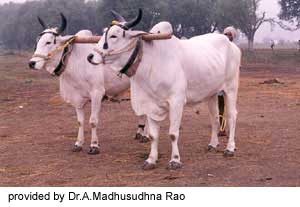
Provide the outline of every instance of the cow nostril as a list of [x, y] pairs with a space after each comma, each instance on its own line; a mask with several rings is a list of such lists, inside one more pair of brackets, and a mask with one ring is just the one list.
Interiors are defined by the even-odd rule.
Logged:
[[35, 67], [36, 62], [34, 61], [30, 61], [29, 63], [29, 67], [32, 69], [36, 68]]
[[89, 62], [93, 59], [94, 55], [93, 54], [89, 54], [87, 57], [87, 59]]

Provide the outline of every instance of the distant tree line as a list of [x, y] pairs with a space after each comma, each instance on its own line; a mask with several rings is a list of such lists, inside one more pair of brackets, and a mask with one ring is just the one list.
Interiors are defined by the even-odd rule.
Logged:
[[60, 19], [59, 12], [63, 12], [68, 20], [68, 25], [66, 31], [67, 34], [73, 34], [82, 29], [90, 29], [95, 31], [98, 27], [97, 22], [96, 8], [97, 4], [95, 1], [86, 2], [83, 0], [44, 0], [40, 1], [32, 1], [21, 4], [11, 3], [2, 5], [0, 8], [0, 40], [6, 48], [17, 49], [26, 49], [34, 47], [37, 36], [43, 29], [37, 20], [37, 16], [40, 16], [49, 26], [60, 26]]
[[300, 1], [298, 0], [280, 0], [279, 3], [281, 7], [281, 11], [279, 15], [280, 18], [284, 20], [293, 21], [291, 22], [297, 23], [297, 26], [300, 27]]
[[[278, 22], [280, 26], [284, 29], [288, 30], [293, 31], [300, 29], [300, 1], [298, 0], [280, 0], [278, 3], [280, 4], [281, 10], [279, 15], [279, 19], [284, 20], [289, 22], [289, 25], [287, 25], [281, 22]], [[300, 39], [300, 34], [299, 37]]]
[[36, 19], [38, 15], [50, 26], [58, 26], [60, 22], [59, 12], [63, 12], [68, 21], [68, 25], [65, 34], [74, 34], [80, 30], [84, 29], [88, 29], [97, 34], [102, 33], [103, 28], [108, 26], [113, 19], [110, 10], [113, 9], [120, 13], [127, 19], [133, 18], [137, 13], [138, 8], [142, 8], [144, 13], [142, 23], [136, 28], [147, 31], [155, 24], [160, 21], [168, 21], [172, 23], [175, 35], [189, 37], [211, 32], [217, 29], [221, 31], [227, 26], [232, 25], [241, 30], [246, 36], [251, 44], [248, 47], [252, 47], [255, 32], [263, 22], [268, 21], [263, 14], [258, 14], [257, 11], [259, 0], [160, 0], [91, 0], [87, 1], [83, 0], [42, 0], [38, 1], [32, 1], [21, 4], [13, 3], [7, 3], [0, 6], [0, 46], [11, 49], [28, 49], [34, 47], [37, 35], [43, 30]]

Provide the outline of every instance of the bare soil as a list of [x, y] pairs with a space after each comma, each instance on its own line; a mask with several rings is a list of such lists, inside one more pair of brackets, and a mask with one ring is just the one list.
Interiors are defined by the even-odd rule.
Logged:
[[[90, 128], [86, 127], [86, 143], [82, 152], [76, 153], [71, 151], [77, 135], [77, 125], [75, 111], [72, 107], [59, 99], [58, 88], [58, 79], [50, 76], [46, 71], [32, 71], [27, 69], [28, 53], [0, 56], [0, 186], [300, 186], [300, 66], [294, 64], [244, 63], [241, 72], [240, 86], [238, 104], [238, 120], [236, 134], [237, 151], [233, 158], [225, 158], [222, 152], [227, 141], [227, 137], [220, 138], [221, 144], [219, 153], [209, 153], [205, 151], [210, 138], [210, 127], [207, 107], [205, 103], [200, 106], [199, 114], [195, 114], [195, 109], [189, 107], [185, 108], [179, 145], [182, 161], [185, 167], [176, 171], [170, 171], [166, 169], [171, 154], [171, 146], [168, 134], [168, 124], [167, 120], [162, 123], [159, 148], [160, 156], [156, 169], [149, 171], [143, 171], [141, 167], [150, 149], [150, 143], [140, 143], [134, 140], [137, 124], [137, 120], [128, 101], [119, 103], [103, 102], [99, 132], [101, 148], [101, 153], [95, 156], [86, 154], [90, 140]], [[283, 83], [260, 84], [267, 80], [276, 78]], [[89, 105], [85, 110], [89, 112]]]

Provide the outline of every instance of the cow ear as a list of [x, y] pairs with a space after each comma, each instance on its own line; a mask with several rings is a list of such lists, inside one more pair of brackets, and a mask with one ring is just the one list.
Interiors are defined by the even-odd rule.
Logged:
[[108, 27], [105, 27], [103, 30], [103, 35], [108, 29]]
[[66, 36], [62, 36], [59, 38], [62, 43], [64, 43], [68, 41], [69, 40], [75, 36], [71, 35], [68, 35]]
[[133, 38], [148, 34], [149, 34], [149, 33], [142, 31], [128, 31], [128, 33], [131, 39], [132, 38]]

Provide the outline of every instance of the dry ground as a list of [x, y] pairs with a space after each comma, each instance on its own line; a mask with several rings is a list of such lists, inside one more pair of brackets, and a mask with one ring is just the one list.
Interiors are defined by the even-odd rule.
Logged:
[[[186, 107], [183, 118], [181, 135], [179, 144], [182, 160], [184, 164], [183, 170], [171, 171], [166, 169], [170, 155], [171, 145], [167, 134], [168, 128], [167, 120], [162, 123], [161, 136], [159, 148], [160, 152], [160, 158], [156, 169], [149, 171], [141, 171], [141, 166], [149, 151], [149, 143], [143, 144], [134, 140], [137, 120], [128, 102], [117, 103], [105, 102], [101, 114], [101, 124], [99, 130], [101, 149], [101, 154], [94, 156], [86, 154], [90, 137], [90, 128], [86, 129], [86, 143], [84, 151], [77, 153], [71, 152], [71, 148], [75, 141], [77, 130], [75, 111], [72, 107], [58, 100], [58, 80], [48, 75], [46, 71], [31, 71], [27, 69], [27, 62], [29, 54], [24, 53], [16, 55], [0, 55], [0, 186], [300, 186], [300, 69], [298, 60], [283, 64], [261, 62], [254, 64], [244, 61], [241, 73], [241, 80], [238, 104], [239, 109], [236, 137], [237, 150], [234, 158], [225, 158], [222, 154], [227, 138], [221, 138], [220, 153], [209, 153], [205, 150], [210, 138], [210, 127], [206, 103], [200, 106], [200, 113], [196, 114], [192, 108]], [[285, 84], [260, 84], [262, 81], [277, 78]]]

